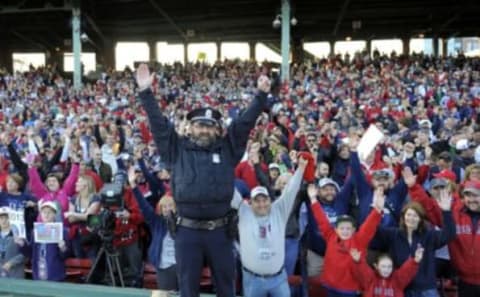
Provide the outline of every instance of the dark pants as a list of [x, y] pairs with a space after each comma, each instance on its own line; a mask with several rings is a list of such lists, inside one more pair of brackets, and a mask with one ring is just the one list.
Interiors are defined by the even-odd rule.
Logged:
[[176, 265], [173, 265], [169, 267], [164, 269], [157, 268], [156, 272], [157, 280], [157, 286], [159, 290], [172, 291], [178, 291], [178, 284], [177, 269]]
[[476, 297], [480, 296], [480, 285], [476, 285], [468, 284], [462, 281], [460, 281], [458, 285], [458, 297]]
[[177, 232], [175, 238], [175, 245], [177, 268], [179, 276], [180, 290], [180, 296], [185, 297], [198, 297], [204, 257], [207, 259], [213, 275], [216, 288], [217, 296], [226, 297], [235, 297], [234, 284], [234, 270], [235, 265], [233, 251], [233, 244], [231, 239], [227, 237], [227, 232], [225, 227], [218, 228], [213, 230], [199, 230], [178, 226]]

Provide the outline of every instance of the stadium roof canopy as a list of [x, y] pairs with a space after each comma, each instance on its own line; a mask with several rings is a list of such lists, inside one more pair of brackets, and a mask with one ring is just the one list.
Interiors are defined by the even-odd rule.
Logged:
[[[96, 46], [102, 46], [107, 41], [159, 40], [173, 42], [230, 41], [280, 41], [280, 30], [272, 28], [272, 21], [280, 12], [281, 0], [97, 0], [81, 0], [82, 18], [82, 30], [86, 33]], [[480, 27], [478, 20], [480, 13], [480, 1], [476, 0], [291, 0], [292, 14], [298, 20], [298, 24], [292, 30], [292, 37], [306, 41], [326, 41], [343, 40], [347, 37], [358, 39], [410, 38], [419, 36], [444, 38], [466, 36], [480, 36]], [[73, 0], [2, 0], [0, 4], [0, 44], [7, 44], [11, 48], [40, 47], [47, 48], [66, 47], [71, 36], [71, 7]], [[353, 30], [354, 21], [359, 28]]]

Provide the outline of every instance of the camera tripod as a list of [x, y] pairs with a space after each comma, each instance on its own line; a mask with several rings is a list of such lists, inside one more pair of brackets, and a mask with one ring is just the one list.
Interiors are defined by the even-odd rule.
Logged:
[[117, 284], [115, 276], [115, 272], [117, 273], [118, 279], [121, 287], [125, 287], [123, 276], [119, 260], [119, 255], [117, 251], [114, 251], [113, 247], [108, 248], [106, 243], [104, 241], [101, 247], [95, 260], [87, 276], [86, 282], [90, 284], [93, 273], [97, 270], [99, 264], [102, 259], [102, 256], [105, 256], [105, 258], [107, 265], [106, 269], [108, 269], [108, 273], [110, 277], [112, 286], [116, 288]]

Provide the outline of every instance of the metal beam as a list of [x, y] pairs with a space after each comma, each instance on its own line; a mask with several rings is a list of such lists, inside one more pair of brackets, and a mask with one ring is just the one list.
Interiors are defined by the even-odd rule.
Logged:
[[336, 36], [341, 23], [346, 13], [351, 0], [344, 0], [342, 7], [338, 16], [337, 19], [335, 26], [333, 30], [332, 35]]
[[81, 87], [82, 82], [81, 81], [81, 51], [82, 53], [81, 44], [81, 22], [80, 18], [81, 14], [80, 4], [79, 0], [76, 0], [73, 8], [72, 9], [72, 36], [73, 54], [74, 66], [73, 79], [73, 83], [74, 89], [79, 90]]
[[457, 12], [456, 14], [451, 17], [451, 18], [447, 20], [437, 28], [439, 32], [447, 28], [454, 22], [459, 18], [460, 18], [461, 14]]
[[99, 36], [103, 44], [105, 41], [105, 36], [102, 31], [98, 26], [94, 20], [87, 14], [84, 14], [85, 17], [87, 21], [92, 28], [95, 33]]
[[0, 8], [0, 14], [10, 14], [31, 13], [47, 13], [57, 11], [62, 11], [66, 12], [72, 9], [68, 6], [64, 6], [62, 7], [57, 7], [39, 8], [35, 8], [21, 9], [14, 7], [15, 8], [10, 7], [6, 7]]
[[12, 30], [11, 33], [20, 39], [26, 42], [36, 46], [37, 47], [41, 48], [45, 50], [48, 50], [48, 47], [45, 45], [30, 38], [15, 30]]
[[183, 31], [163, 9], [157, 4], [155, 0], [149, 0], [150, 4], [154, 7], [161, 16], [165, 18], [168, 22], [178, 33], [185, 41], [188, 39], [186, 35]]
[[281, 75], [282, 82], [288, 82], [290, 75], [290, 66], [289, 62], [290, 50], [290, 17], [291, 15], [290, 0], [282, 0], [281, 17], [281, 52], [282, 56]]

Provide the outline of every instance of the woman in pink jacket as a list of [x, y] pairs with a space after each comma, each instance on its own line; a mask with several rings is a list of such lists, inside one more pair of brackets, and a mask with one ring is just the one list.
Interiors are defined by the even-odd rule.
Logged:
[[[44, 185], [35, 166], [34, 168], [30, 163], [28, 171], [30, 188], [32, 193], [37, 200], [42, 202], [49, 201], [55, 201], [59, 206], [59, 211], [57, 215], [56, 221], [62, 221], [67, 224], [67, 221], [64, 217], [64, 212], [67, 212], [69, 208], [69, 199], [75, 192], [75, 184], [79, 175], [79, 168], [78, 159], [72, 157], [72, 163], [69, 175], [65, 180], [62, 186], [60, 177], [54, 173], [50, 173], [48, 174]], [[40, 220], [39, 216], [36, 220]]]

